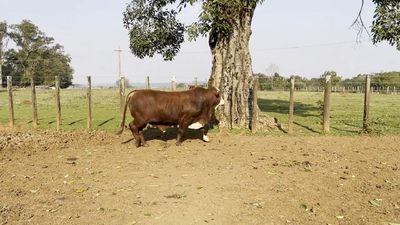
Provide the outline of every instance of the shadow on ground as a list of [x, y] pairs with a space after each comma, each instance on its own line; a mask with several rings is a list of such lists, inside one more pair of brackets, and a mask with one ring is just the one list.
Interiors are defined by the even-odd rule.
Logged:
[[[258, 105], [261, 111], [268, 113], [272, 113], [287, 114], [289, 113], [289, 101], [284, 100], [270, 99], [258, 99]], [[315, 105], [308, 104], [304, 104], [300, 102], [294, 102], [294, 113], [296, 116], [307, 117], [317, 117], [317, 115], [313, 114], [309, 112], [314, 112], [319, 110], [317, 106]]]
[[[153, 140], [161, 140], [165, 142], [172, 140], [176, 140], [178, 132], [176, 128], [171, 128], [167, 129], [164, 133], [159, 130], [156, 128], [148, 128], [143, 131], [143, 134], [146, 141], [147, 142]], [[202, 140], [202, 136], [199, 130], [188, 130], [190, 129], [186, 130], [185, 131], [182, 137], [182, 142], [184, 143], [185, 141], [192, 140]], [[133, 135], [132, 138], [126, 141], [122, 142], [124, 144], [134, 141]], [[128, 127], [125, 131], [131, 133]]]

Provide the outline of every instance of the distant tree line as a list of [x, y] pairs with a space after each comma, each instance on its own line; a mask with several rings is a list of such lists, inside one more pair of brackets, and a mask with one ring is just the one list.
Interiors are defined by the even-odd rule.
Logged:
[[[338, 76], [335, 71], [326, 71], [317, 78], [313, 78], [309, 79], [298, 75], [294, 75], [295, 83], [295, 89], [299, 90], [303, 90], [309, 87], [317, 87], [322, 89], [325, 86], [326, 76], [329, 75], [331, 76], [331, 85], [333, 88], [346, 87], [346, 89], [351, 88], [360, 88], [364, 87], [365, 83], [365, 74], [360, 74], [352, 78], [342, 80], [342, 77]], [[286, 90], [290, 88], [290, 78], [286, 78], [281, 76], [278, 72], [274, 72], [273, 75], [268, 76], [268, 75], [261, 73], [255, 73], [254, 76], [259, 76], [259, 90], [265, 90], [269, 91], [278, 90]], [[370, 74], [371, 78], [371, 86], [375, 89], [390, 87], [396, 87], [397, 91], [400, 87], [400, 72], [394, 71], [390, 72], [384, 72], [374, 73]]]
[[[71, 66], [71, 57], [64, 52], [64, 46], [54, 42], [54, 38], [46, 36], [38, 27], [28, 20], [24, 20], [19, 24], [15, 24], [7, 25], [7, 22], [0, 22], [0, 70], [2, 77], [2, 86], [6, 87], [6, 76], [12, 76], [13, 85], [20, 86], [29, 86], [33, 80], [35, 85], [55, 86], [55, 76], [60, 76], [60, 87], [65, 88], [72, 84], [74, 70]], [[15, 47], [7, 48], [10, 40]]]

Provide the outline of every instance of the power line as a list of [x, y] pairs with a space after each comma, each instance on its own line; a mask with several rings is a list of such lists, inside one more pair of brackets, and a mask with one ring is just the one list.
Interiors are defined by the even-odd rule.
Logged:
[[262, 51], [279, 50], [295, 49], [304, 48], [319, 47], [324, 46], [341, 45], [343, 44], [354, 43], [354, 41], [347, 41], [345, 42], [341, 42], [329, 43], [313, 45], [296, 46], [288, 47], [271, 48], [265, 49], [261, 49], [249, 50], [252, 51]]
[[[326, 46], [340, 45], [345, 44], [354, 43], [354, 41], [345, 41], [343, 42], [337, 42], [320, 44], [312, 45], [295, 46], [285, 47], [270, 48], [260, 49], [250, 49], [250, 52], [255, 51], [265, 51], [282, 50], [296, 49], [305, 48], [319, 47]], [[179, 52], [182, 53], [210, 53], [209, 51], [207, 52]]]

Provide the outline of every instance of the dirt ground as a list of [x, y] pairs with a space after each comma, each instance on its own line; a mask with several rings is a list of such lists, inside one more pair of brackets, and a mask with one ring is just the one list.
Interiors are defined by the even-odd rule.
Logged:
[[1, 128], [0, 133], [0, 224], [393, 224], [400, 223], [400, 136], [371, 137], [365, 136], [346, 137], [332, 136], [302, 137], [276, 136], [250, 136], [242, 134], [210, 133], [211, 143], [204, 143], [197, 134], [188, 135], [180, 147], [175, 146], [174, 133], [149, 132], [147, 136], [149, 147], [136, 148], [130, 132], [126, 131], [120, 136], [104, 131], [57, 132], [53, 131], [30, 131], [22, 132]]

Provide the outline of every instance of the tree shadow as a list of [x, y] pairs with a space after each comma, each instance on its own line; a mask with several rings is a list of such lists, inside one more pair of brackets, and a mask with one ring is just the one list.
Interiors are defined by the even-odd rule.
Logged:
[[73, 125], [84, 120], [85, 119], [80, 119], [75, 121], [74, 121], [68, 124], [69, 125]]
[[355, 127], [360, 129], [358, 130], [343, 129], [341, 129], [334, 126], [331, 126], [330, 128], [338, 131], [345, 132], [353, 133], [357, 134], [359, 133], [361, 129], [360, 127]]
[[104, 121], [97, 126], [100, 127], [109, 122], [112, 120], [116, 119], [115, 118], [111, 118], [109, 119]]
[[[267, 113], [270, 112], [281, 114], [288, 114], [289, 112], [289, 106], [290, 104], [288, 100], [268, 99], [261, 99], [259, 98], [257, 99], [260, 110]], [[316, 105], [306, 104], [299, 102], [294, 102], [294, 114], [295, 116], [308, 117], [317, 117], [317, 115], [309, 113], [312, 112], [318, 111], [319, 109]]]
[[[26, 123], [29, 124], [33, 123], [33, 120], [30, 120]], [[39, 122], [43, 120], [44, 119], [40, 119], [39, 117], [38, 122], [39, 125]], [[57, 121], [53, 121], [53, 123], [55, 122]], [[50, 121], [49, 125], [51, 123]]]
[[297, 122], [293, 122], [293, 124], [295, 124], [308, 130], [314, 133], [316, 133], [321, 134], [322, 132], [314, 130], [314, 129], [308, 126], [300, 124]]

